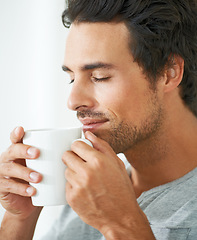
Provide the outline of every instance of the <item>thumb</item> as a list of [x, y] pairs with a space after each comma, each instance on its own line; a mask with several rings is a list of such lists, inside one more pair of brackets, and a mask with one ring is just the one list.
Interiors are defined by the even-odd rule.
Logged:
[[111, 152], [111, 153], [115, 154], [111, 147], [110, 146], [107, 142], [97, 137], [96, 135], [89, 131], [86, 131], [85, 134], [85, 138], [89, 140], [93, 145], [94, 148], [99, 151], [103, 153]]
[[93, 145], [93, 146], [95, 149], [109, 157], [110, 157], [111, 161], [113, 159], [118, 163], [121, 168], [126, 170], [125, 165], [121, 159], [119, 158], [111, 147], [107, 142], [99, 138], [94, 134], [91, 132], [87, 131], [86, 133], [85, 131], [85, 138], [89, 140]]

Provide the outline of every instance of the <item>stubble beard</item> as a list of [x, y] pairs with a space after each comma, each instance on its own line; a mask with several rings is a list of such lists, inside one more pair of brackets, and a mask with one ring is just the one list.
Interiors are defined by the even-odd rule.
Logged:
[[134, 124], [129, 124], [123, 121], [116, 126], [112, 127], [109, 131], [107, 135], [109, 136], [107, 137], [103, 137], [107, 139], [105, 139], [110, 145], [116, 153], [116, 154], [120, 153], [124, 153], [138, 145], [148, 144], [152, 144], [151, 143], [150, 139], [156, 138], [161, 127], [162, 123], [162, 118], [161, 109], [157, 109], [159, 110], [155, 112], [150, 116], [143, 121], [140, 126], [132, 125]]
[[[151, 106], [147, 112], [145, 120], [144, 118], [138, 126], [132, 123], [127, 121], [127, 119], [122, 120], [122, 121], [117, 123], [117, 120], [111, 117], [108, 113], [92, 112], [90, 110], [79, 112], [77, 113], [78, 117], [94, 117], [102, 119], [103, 118], [108, 119], [109, 125], [107, 129], [103, 129], [95, 133], [96, 136], [108, 142], [116, 154], [120, 153], [124, 153], [138, 145], [142, 144], [151, 144], [150, 138], [151, 140], [158, 135], [163, 123], [163, 109], [157, 98], [156, 92], [151, 97], [149, 105], [147, 106]], [[154, 142], [156, 141], [151, 141]]]
[[150, 101], [152, 101], [152, 108], [144, 120], [143, 119], [139, 126], [135, 125], [132, 123], [128, 123], [126, 119], [118, 123], [113, 119], [109, 119], [110, 126], [108, 129], [104, 130], [97, 134], [97, 136], [109, 143], [109, 144], [115, 152], [116, 154], [120, 153], [124, 153], [138, 145], [149, 144], [149, 145], [154, 142], [153, 139], [156, 139], [158, 136], [163, 123], [163, 111], [162, 107], [158, 102], [156, 97]]

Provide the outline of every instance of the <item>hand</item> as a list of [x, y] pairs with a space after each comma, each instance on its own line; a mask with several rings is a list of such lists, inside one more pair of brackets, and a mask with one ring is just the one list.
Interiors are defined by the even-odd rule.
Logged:
[[67, 180], [66, 191], [66, 195], [68, 203], [77, 213], [83, 221], [97, 229], [104, 234], [110, 229], [114, 229], [121, 226], [125, 229], [130, 227], [130, 220], [141, 211], [137, 203], [131, 180], [128, 175], [123, 163], [117, 156], [110, 146], [104, 141], [98, 138], [90, 132], [86, 132], [86, 138], [91, 141], [94, 147], [93, 148], [82, 142], [77, 141], [72, 144], [71, 149], [72, 151], [65, 152], [63, 156], [63, 160], [67, 167], [65, 175]]
[[28, 182], [37, 183], [41, 181], [42, 177], [39, 173], [36, 173], [26, 167], [25, 159], [36, 159], [40, 154], [39, 150], [26, 145], [22, 144], [22, 139], [24, 135], [24, 130], [22, 127], [18, 127], [11, 133], [10, 137], [12, 144], [5, 152], [1, 154], [0, 159], [0, 202], [5, 209], [10, 213], [13, 214], [21, 219], [25, 219], [38, 209], [32, 205], [31, 198], [36, 192], [36, 190], [28, 184]]

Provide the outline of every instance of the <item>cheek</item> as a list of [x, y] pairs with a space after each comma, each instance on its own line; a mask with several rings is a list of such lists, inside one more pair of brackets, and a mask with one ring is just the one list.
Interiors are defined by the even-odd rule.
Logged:
[[114, 116], [116, 120], [120, 122], [124, 121], [125, 122], [132, 122], [132, 123], [137, 125], [142, 119], [146, 117], [150, 102], [149, 96], [147, 96], [147, 92], [140, 91], [136, 89], [132, 91], [131, 92], [131, 88], [127, 88], [121, 89], [120, 87], [116, 89], [111, 89], [111, 91], [105, 91], [105, 94], [100, 95], [100, 107], [101, 105], [103, 111], [109, 113], [114, 119]]
[[98, 92], [97, 95], [97, 100], [99, 103], [99, 104], [102, 109], [102, 111], [107, 112], [110, 114], [112, 114], [119, 118], [126, 118], [131, 110], [134, 110], [134, 106], [139, 102], [131, 92], [124, 88], [125, 89], [120, 88], [120, 86], [116, 87], [107, 87], [103, 90]]

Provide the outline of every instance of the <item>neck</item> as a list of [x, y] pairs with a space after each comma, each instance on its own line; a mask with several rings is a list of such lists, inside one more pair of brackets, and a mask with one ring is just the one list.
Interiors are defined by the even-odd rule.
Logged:
[[132, 167], [132, 180], [134, 188], [136, 194], [136, 198], [140, 196], [142, 192], [149, 190], [157, 186], [170, 182], [179, 178], [183, 176], [196, 167], [197, 167], [197, 118], [187, 109], [184, 110], [186, 111], [182, 116], [178, 116], [170, 121], [158, 131], [158, 133], [150, 138], [134, 147], [125, 153], [127, 160], [131, 163]]

